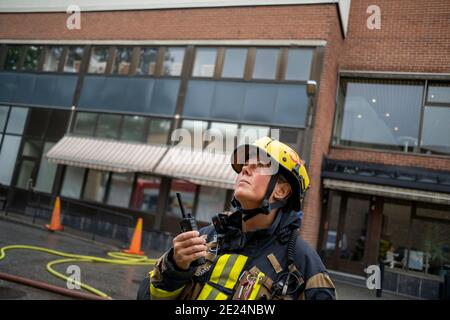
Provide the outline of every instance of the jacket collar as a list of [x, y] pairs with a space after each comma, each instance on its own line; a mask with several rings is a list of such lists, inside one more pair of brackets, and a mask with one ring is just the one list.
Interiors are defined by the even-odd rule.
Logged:
[[250, 242], [257, 244], [262, 244], [260, 242], [273, 241], [273, 238], [277, 238], [283, 243], [287, 242], [291, 231], [300, 227], [300, 219], [298, 213], [293, 211], [289, 212], [289, 213], [279, 210], [271, 226], [267, 228], [248, 232], [242, 232], [242, 212], [236, 211], [229, 216], [228, 217], [228, 230], [225, 234], [225, 238], [231, 248], [235, 249], [242, 248]]

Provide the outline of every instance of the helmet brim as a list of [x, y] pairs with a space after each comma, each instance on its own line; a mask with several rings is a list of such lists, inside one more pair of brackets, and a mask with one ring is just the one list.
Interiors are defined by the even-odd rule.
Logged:
[[237, 147], [234, 151], [231, 156], [231, 164], [234, 171], [239, 174], [242, 170], [242, 168], [246, 161], [252, 156], [256, 156], [264, 162], [273, 159], [277, 165], [276, 172], [273, 172], [273, 174], [278, 173], [282, 174], [284, 178], [288, 181], [292, 189], [291, 195], [288, 201], [289, 209], [296, 211], [301, 211], [301, 188], [300, 183], [293, 173], [291, 172], [281, 164], [271, 157], [266, 151], [262, 149], [257, 146], [250, 144], [244, 144]]

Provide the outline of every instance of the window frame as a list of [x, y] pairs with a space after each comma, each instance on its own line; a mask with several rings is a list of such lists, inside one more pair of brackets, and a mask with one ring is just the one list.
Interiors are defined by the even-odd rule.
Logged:
[[[436, 158], [450, 158], [450, 154], [433, 153], [429, 154], [423, 152], [422, 147], [423, 126], [424, 118], [425, 108], [430, 107], [450, 107], [450, 104], [444, 103], [428, 103], [427, 100], [429, 86], [435, 83], [446, 83], [450, 84], [450, 78], [436, 80], [432, 76], [414, 77], [403, 75], [396, 76], [380, 75], [373, 73], [363, 73], [361, 74], [342, 71], [338, 76], [337, 82], [338, 86], [336, 92], [335, 103], [335, 107], [333, 119], [333, 126], [331, 132], [331, 137], [329, 145], [330, 148], [357, 150], [384, 153], [390, 153], [404, 155], [422, 156]], [[349, 146], [341, 144], [340, 141], [337, 130], [342, 130], [338, 127], [341, 125], [344, 105], [340, 103], [341, 91], [342, 90], [344, 98], [346, 93], [342, 86], [342, 80], [366, 80], [370, 81], [375, 80], [387, 81], [391, 80], [402, 81], [415, 81], [422, 82], [423, 89], [420, 110], [418, 140], [418, 144], [415, 152], [407, 152], [396, 150], [390, 150], [386, 148], [376, 148], [368, 146]]]
[[[180, 79], [186, 76], [190, 78], [189, 74], [192, 73], [191, 69], [187, 76], [186, 74], [186, 66], [188, 62], [188, 47], [185, 45], [171, 45], [169, 46], [161, 46], [159, 53], [159, 56], [157, 60], [157, 64], [156, 66], [158, 71], [156, 73], [156, 77], [161, 78], [171, 78]], [[164, 74], [165, 59], [164, 61], [166, 51], [171, 48], [176, 49], [181, 49], [181, 47], [184, 51], [183, 56], [182, 63], [179, 75]], [[192, 61], [190, 63], [193, 67]]]
[[[189, 75], [190, 80], [191, 79], [200, 79], [211, 80], [216, 78], [217, 77], [219, 61], [218, 60], [220, 47], [214, 46], [195, 46], [194, 51], [194, 53], [192, 59], [192, 69]], [[194, 75], [195, 68], [196, 64], [196, 60], [198, 56], [198, 51], [204, 49], [211, 49], [215, 50], [214, 64], [214, 68], [211, 76], [208, 76]]]
[[[78, 75], [83, 73], [87, 73], [87, 69], [85, 72], [84, 69], [84, 64], [87, 56], [88, 54], [90, 59], [90, 51], [88, 47], [84, 45], [79, 45], [73, 44], [75, 45], [67, 45], [62, 65], [62, 69], [61, 69], [60, 73]], [[71, 48], [82, 48], [83, 52], [81, 57], [80, 68], [78, 72], [75, 72], [65, 71], [65, 67], [69, 56], [69, 52], [71, 51]], [[89, 65], [89, 60], [87, 62]]]

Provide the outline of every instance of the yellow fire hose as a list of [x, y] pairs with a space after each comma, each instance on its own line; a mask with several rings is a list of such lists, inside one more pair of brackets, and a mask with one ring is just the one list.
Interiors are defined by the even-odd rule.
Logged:
[[64, 257], [64, 259], [53, 260], [46, 264], [46, 268], [48, 272], [57, 277], [80, 287], [98, 296], [108, 299], [113, 299], [105, 293], [93, 287], [69, 277], [56, 271], [52, 267], [55, 265], [65, 263], [82, 262], [105, 263], [121, 265], [138, 266], [148, 265], [149, 266], [154, 265], [157, 259], [151, 259], [145, 256], [136, 255], [119, 252], [108, 252], [107, 255], [112, 258], [105, 258], [67, 253], [42, 247], [26, 245], [8, 245], [0, 248], [0, 260], [5, 258], [7, 250], [21, 249], [30, 250], [52, 254], [57, 256]]

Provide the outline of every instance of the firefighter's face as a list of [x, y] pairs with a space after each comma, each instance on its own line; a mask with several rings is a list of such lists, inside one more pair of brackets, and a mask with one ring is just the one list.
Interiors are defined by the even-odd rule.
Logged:
[[236, 179], [235, 186], [235, 196], [245, 210], [258, 207], [264, 196], [270, 180], [271, 176], [268, 172], [270, 169], [270, 164], [264, 163], [260, 161], [255, 156], [246, 161]]

